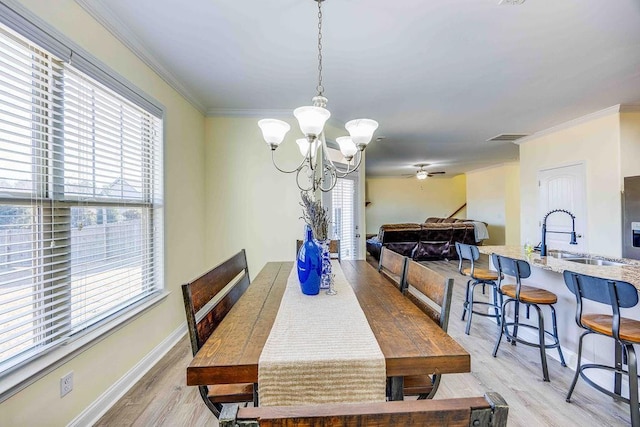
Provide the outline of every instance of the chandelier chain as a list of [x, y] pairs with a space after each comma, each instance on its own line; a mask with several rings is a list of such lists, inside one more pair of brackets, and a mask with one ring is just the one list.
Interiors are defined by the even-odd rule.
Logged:
[[331, 191], [335, 186], [338, 180], [358, 170], [363, 160], [363, 153], [379, 124], [374, 120], [366, 119], [351, 120], [344, 125], [351, 135], [337, 138], [336, 141], [344, 158], [344, 162], [334, 163], [330, 156], [324, 132], [324, 126], [331, 114], [326, 108], [328, 99], [324, 96], [323, 75], [323, 36], [322, 32], [323, 18], [322, 3], [326, 0], [312, 0], [318, 2], [317, 19], [317, 47], [318, 69], [317, 95], [312, 98], [312, 106], [302, 106], [293, 111], [304, 137], [296, 140], [303, 158], [295, 169], [282, 169], [276, 164], [275, 151], [284, 139], [291, 126], [285, 121], [274, 119], [264, 119], [259, 121], [258, 125], [262, 131], [264, 140], [271, 149], [272, 163], [278, 171], [288, 174], [295, 174], [296, 184], [301, 191], [320, 191], [325, 193]]
[[321, 8], [322, 0], [316, 0], [318, 4], [318, 82], [317, 91], [319, 96], [323, 96], [324, 88], [322, 82], [322, 58], [323, 60], [322, 53], [322, 17], [323, 17]]

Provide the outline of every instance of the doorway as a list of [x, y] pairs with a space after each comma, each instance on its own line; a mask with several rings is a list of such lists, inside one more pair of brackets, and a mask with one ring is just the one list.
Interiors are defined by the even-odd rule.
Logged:
[[324, 203], [330, 213], [331, 225], [329, 232], [331, 239], [340, 239], [340, 255], [341, 259], [359, 259], [359, 233], [357, 203], [358, 183], [358, 177], [350, 175], [346, 177], [338, 179], [336, 185], [330, 193], [325, 193]]
[[539, 226], [540, 234], [544, 217], [550, 210], [561, 209], [567, 210], [575, 215], [575, 228], [577, 236], [577, 245], [569, 245], [570, 238], [569, 234], [561, 234], [553, 232], [569, 233], [572, 229], [572, 222], [570, 216], [562, 213], [554, 213], [547, 218], [547, 234], [546, 241], [548, 247], [559, 250], [575, 252], [588, 252], [586, 233], [587, 222], [586, 201], [585, 164], [583, 163], [569, 165], [540, 170], [538, 174], [539, 188]]

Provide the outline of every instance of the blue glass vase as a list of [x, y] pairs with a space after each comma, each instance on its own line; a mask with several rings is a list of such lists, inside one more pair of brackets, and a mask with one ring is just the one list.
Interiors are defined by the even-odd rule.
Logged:
[[312, 231], [310, 226], [306, 224], [305, 231], [305, 239], [299, 250], [297, 257], [297, 271], [302, 293], [308, 295], [318, 295], [320, 288], [320, 284], [322, 273], [322, 267], [321, 248], [314, 242]]

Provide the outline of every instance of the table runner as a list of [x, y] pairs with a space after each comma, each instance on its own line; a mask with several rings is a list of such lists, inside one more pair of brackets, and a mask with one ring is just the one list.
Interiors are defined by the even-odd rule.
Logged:
[[337, 295], [329, 296], [322, 289], [318, 296], [302, 295], [295, 266], [290, 274], [277, 316], [259, 359], [258, 383], [260, 406], [283, 406], [330, 403], [372, 402], [385, 400], [386, 373], [384, 356], [351, 287], [348, 283], [337, 261], [332, 261]]

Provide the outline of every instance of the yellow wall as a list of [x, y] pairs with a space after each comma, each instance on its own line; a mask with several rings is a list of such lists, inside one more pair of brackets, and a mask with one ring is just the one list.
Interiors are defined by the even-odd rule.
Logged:
[[[414, 177], [400, 178], [370, 178], [366, 180], [367, 201], [371, 203], [366, 208], [366, 234], [377, 234], [380, 226], [384, 224], [397, 223], [423, 223], [427, 217], [447, 217], [466, 202], [466, 179], [464, 175], [460, 175], [450, 178], [429, 178], [421, 181]], [[464, 212], [455, 216], [464, 218]]]
[[520, 201], [521, 203], [520, 186], [520, 163], [509, 163], [504, 165], [505, 169], [505, 245], [520, 245], [521, 226], [520, 224], [521, 218]]
[[580, 162], [584, 162], [586, 171], [587, 228], [586, 236], [589, 252], [604, 255], [621, 256], [621, 212], [620, 131], [619, 114], [614, 113], [528, 140], [520, 145], [521, 233], [523, 241], [538, 242], [540, 238], [540, 229], [538, 223], [541, 220], [537, 203], [538, 194], [537, 175], [539, 170]]
[[[304, 223], [301, 219], [300, 192], [295, 183], [295, 175], [279, 173], [272, 165], [270, 149], [264, 141], [254, 118], [212, 117], [206, 119], [206, 165], [207, 221], [206, 225], [207, 259], [214, 264], [242, 248], [246, 249], [250, 272], [253, 277], [267, 261], [294, 260], [295, 241], [302, 237]], [[294, 169], [301, 157], [291, 132], [275, 153], [278, 163], [284, 168]]]
[[488, 223], [489, 238], [482, 243], [486, 244], [499, 245], [505, 244], [520, 245], [520, 241], [519, 174], [519, 165], [515, 163], [510, 163], [468, 172], [466, 176], [467, 214], [469, 219], [483, 221]]
[[[72, 0], [43, 1], [39, 0], [24, 0], [23, 5], [70, 38], [142, 90], [158, 100], [166, 107], [165, 174], [165, 279], [166, 287], [171, 293], [168, 298], [139, 318], [117, 331], [56, 370], [0, 404], [0, 426], [43, 426], [66, 425], [110, 387], [185, 321], [180, 285], [209, 265], [203, 257], [205, 221], [204, 117], [101, 26], [88, 15]], [[59, 378], [70, 371], [74, 371], [74, 390], [63, 398], [59, 398]]]

